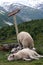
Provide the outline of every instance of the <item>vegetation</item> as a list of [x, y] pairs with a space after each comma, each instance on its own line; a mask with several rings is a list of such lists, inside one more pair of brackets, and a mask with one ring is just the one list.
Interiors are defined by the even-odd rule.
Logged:
[[[35, 47], [37, 51], [39, 54], [43, 54], [43, 19], [39, 19], [41, 20], [33, 20], [29, 22], [24, 22], [18, 25], [19, 33], [21, 31], [25, 31], [29, 32], [32, 36], [34, 40]], [[14, 25], [12, 26], [7, 26], [0, 29], [0, 44], [7, 43], [12, 43], [17, 42], [16, 38], [16, 34]], [[7, 59], [6, 55], [10, 52], [6, 52], [0, 51], [0, 65], [43, 65], [43, 59], [37, 60], [39, 61], [35, 60], [30, 62], [19, 60], [21, 61], [16, 61], [8, 62]]]

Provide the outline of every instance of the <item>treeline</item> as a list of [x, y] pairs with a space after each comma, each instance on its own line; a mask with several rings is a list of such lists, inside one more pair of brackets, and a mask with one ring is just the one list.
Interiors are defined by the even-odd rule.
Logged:
[[0, 30], [0, 40], [4, 40], [10, 37], [15, 34], [16, 34], [15, 29], [15, 27], [13, 26], [5, 26], [7, 27], [2, 27]]
[[31, 20], [33, 21], [23, 23], [18, 26], [19, 27], [19, 31], [23, 31], [21, 30], [29, 32], [32, 36], [34, 39], [35, 41], [37, 39], [37, 35], [41, 34], [43, 37], [43, 19], [39, 19], [41, 20]]
[[[39, 34], [40, 35], [43, 37], [43, 19], [39, 19], [41, 20], [33, 20], [29, 22], [28, 20], [28, 22], [24, 22], [18, 25], [19, 33], [21, 31], [25, 31], [29, 32], [32, 36], [34, 40], [36, 40]], [[9, 26], [3, 27], [0, 29], [0, 41], [5, 40], [15, 35], [16, 35], [16, 33], [14, 25], [13, 26]]]

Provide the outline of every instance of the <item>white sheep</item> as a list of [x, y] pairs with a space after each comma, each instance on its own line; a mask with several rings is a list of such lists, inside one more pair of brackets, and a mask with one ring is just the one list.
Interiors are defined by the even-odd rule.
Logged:
[[27, 32], [21, 31], [23, 32], [18, 33], [17, 38], [18, 41], [21, 47], [26, 48], [27, 48], [27, 47], [31, 49], [35, 49], [34, 46], [34, 41], [30, 34]]
[[28, 48], [23, 48], [25, 49], [20, 50], [17, 52], [9, 55], [7, 59], [8, 59], [8, 61], [16, 60], [20, 60], [20, 59], [24, 60], [29, 61], [33, 59], [39, 60], [40, 57], [43, 57], [42, 55], [40, 55], [35, 51]]
[[19, 47], [15, 48], [12, 48], [11, 53], [16, 52], [21, 49], [24, 48], [29, 48], [35, 50], [34, 45], [34, 41], [30, 34], [27, 32], [21, 31], [23, 32], [18, 33], [17, 38], [17, 39], [19, 43]]

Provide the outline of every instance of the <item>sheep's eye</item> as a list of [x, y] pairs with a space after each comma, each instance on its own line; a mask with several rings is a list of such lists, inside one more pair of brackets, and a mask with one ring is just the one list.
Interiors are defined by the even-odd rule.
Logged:
[[14, 55], [13, 56], [14, 58]]
[[11, 55], [13, 56], [9, 56], [12, 58], [14, 58], [14, 55]]

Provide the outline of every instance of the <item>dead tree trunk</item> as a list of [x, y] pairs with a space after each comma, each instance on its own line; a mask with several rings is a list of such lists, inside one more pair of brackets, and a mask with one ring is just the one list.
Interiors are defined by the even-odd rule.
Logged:
[[16, 16], [17, 15], [13, 16], [15, 28], [16, 32], [16, 37], [18, 34], [18, 28], [16, 20]]

